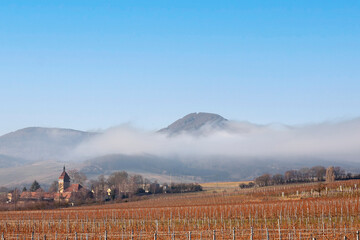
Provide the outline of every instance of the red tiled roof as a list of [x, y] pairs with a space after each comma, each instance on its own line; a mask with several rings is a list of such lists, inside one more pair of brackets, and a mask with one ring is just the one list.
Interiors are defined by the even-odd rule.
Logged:
[[64, 199], [69, 200], [71, 198], [72, 194], [72, 192], [64, 192], [62, 193], [55, 193], [54, 196], [55, 199], [59, 199], [59, 195], [61, 199]]
[[38, 191], [40, 192], [22, 192], [20, 196], [21, 199], [40, 199], [45, 198], [49, 199], [54, 198], [54, 194], [50, 193], [42, 192]]
[[66, 191], [63, 192], [76, 192], [80, 191], [80, 189], [84, 188], [79, 184], [72, 184], [71, 186], [64, 190]]

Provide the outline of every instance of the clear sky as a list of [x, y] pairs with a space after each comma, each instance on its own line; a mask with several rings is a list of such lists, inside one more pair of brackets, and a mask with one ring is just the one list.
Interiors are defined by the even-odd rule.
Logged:
[[269, 0], [257, 1], [213, 1], [209, 0], [151, 1], [147, 0], [127, 1], [12, 1], [2, 0], [0, 7], [0, 134], [30, 126], [60, 127], [84, 130], [102, 129], [128, 122], [145, 129], [159, 129], [188, 113], [201, 111], [217, 113], [231, 120], [246, 120], [257, 123], [279, 122], [289, 124], [300, 124], [355, 117], [360, 117], [360, 1], [305, 1], [273, 1]]

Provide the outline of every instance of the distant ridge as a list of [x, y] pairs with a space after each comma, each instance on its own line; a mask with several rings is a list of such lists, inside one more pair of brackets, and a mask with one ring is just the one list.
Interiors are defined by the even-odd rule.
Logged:
[[0, 136], [0, 154], [17, 158], [34, 161], [45, 160], [63, 160], [62, 158], [77, 145], [95, 135], [96, 133], [85, 132], [76, 130], [59, 128], [28, 127]]
[[195, 132], [199, 130], [206, 125], [211, 127], [212, 128], [224, 128], [226, 123], [228, 120], [217, 114], [200, 112], [198, 113], [191, 113], [176, 121], [171, 124], [167, 127], [160, 130], [158, 131], [163, 133], [167, 133], [171, 135], [173, 134], [177, 134], [183, 132]]

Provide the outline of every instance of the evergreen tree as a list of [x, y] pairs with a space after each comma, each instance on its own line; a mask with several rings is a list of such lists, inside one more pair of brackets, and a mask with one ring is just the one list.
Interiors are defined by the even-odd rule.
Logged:
[[30, 188], [30, 192], [34, 192], [39, 189], [40, 189], [40, 184], [35, 180], [32, 184]]
[[25, 186], [22, 191], [22, 192], [26, 192], [27, 190], [27, 188]]

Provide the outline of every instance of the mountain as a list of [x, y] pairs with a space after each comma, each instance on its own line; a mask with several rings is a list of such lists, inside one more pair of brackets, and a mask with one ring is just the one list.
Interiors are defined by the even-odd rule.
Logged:
[[176, 121], [167, 127], [158, 131], [164, 133], [171, 135], [182, 133], [199, 133], [199, 131], [206, 127], [213, 129], [224, 128], [228, 120], [217, 114], [199, 112], [201, 113], [191, 113]]
[[0, 155], [3, 155], [14, 158], [32, 161], [50, 160], [62, 160], [79, 144], [97, 134], [95, 133], [85, 132], [69, 129], [53, 128], [29, 127], [6, 134], [0, 137]]

